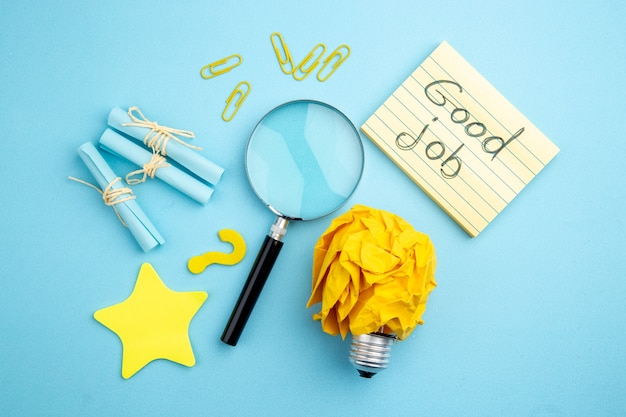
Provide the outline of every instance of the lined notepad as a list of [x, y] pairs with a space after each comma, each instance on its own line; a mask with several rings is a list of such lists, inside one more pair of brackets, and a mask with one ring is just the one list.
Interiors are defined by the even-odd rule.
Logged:
[[509, 102], [447, 43], [443, 42], [396, 90], [360, 128], [363, 132], [472, 237], [477, 236], [550, 161], [560, 150]]

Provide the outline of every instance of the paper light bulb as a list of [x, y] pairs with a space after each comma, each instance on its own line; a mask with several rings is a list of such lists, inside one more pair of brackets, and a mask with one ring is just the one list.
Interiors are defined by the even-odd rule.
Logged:
[[397, 215], [385, 211], [358, 205], [336, 218], [318, 240], [314, 249], [312, 294], [307, 307], [321, 302], [321, 311], [312, 317], [321, 322], [323, 331], [332, 335], [340, 334], [344, 340], [349, 331], [353, 336], [350, 360], [362, 376], [369, 378], [386, 367], [389, 361], [391, 347], [395, 341], [406, 339], [417, 325], [423, 324], [422, 318], [429, 295], [436, 285], [435, 276], [436, 260], [434, 246], [427, 235], [416, 231], [411, 225]]

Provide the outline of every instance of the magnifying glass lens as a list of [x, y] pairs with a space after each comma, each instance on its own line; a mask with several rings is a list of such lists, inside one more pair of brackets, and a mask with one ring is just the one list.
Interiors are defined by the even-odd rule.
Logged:
[[363, 165], [363, 149], [358, 133], [350, 121], [334, 108], [319, 102], [298, 101], [289, 103], [273, 110], [259, 123], [250, 138], [246, 152], [246, 169], [251, 186], [260, 199], [278, 215], [290, 219], [308, 220], [326, 215], [340, 207], [353, 192], [360, 178]]

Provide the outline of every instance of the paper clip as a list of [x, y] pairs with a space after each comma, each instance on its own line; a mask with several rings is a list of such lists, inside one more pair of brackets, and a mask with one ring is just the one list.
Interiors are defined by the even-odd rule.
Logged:
[[200, 73], [203, 79], [209, 79], [225, 73], [240, 65], [242, 62], [242, 57], [238, 54], [233, 54], [233, 55], [220, 59], [201, 68]]
[[[227, 122], [232, 120], [247, 97], [251, 89], [250, 84], [246, 81], [241, 81], [235, 88], [227, 99], [226, 101], [226, 105], [222, 114], [222, 119]], [[231, 116], [227, 116], [227, 113], [231, 107], [234, 109], [230, 115]], [[243, 89], [239, 87], [245, 86], [246, 87]]]
[[[343, 44], [338, 47], [325, 59], [322, 67], [317, 75], [317, 79], [321, 82], [326, 81], [343, 63], [349, 56], [351, 51], [348, 45]], [[327, 66], [337, 57], [340, 57], [332, 64], [332, 68], [324, 77], [322, 74]], [[342, 53], [342, 50], [345, 50], [345, 54]]]
[[[299, 81], [303, 80], [316, 68], [320, 61], [326, 50], [326, 45], [319, 43], [321, 44], [316, 45], [294, 70], [293, 75], [294, 78]], [[308, 68], [304, 68], [307, 63], [315, 56], [316, 52], [321, 47], [321, 51], [317, 57], [313, 61]], [[305, 74], [299, 78], [300, 73]]]
[[[283, 73], [287, 74], [291, 74], [294, 72], [295, 68], [293, 61], [288, 48], [282, 36], [279, 32], [274, 32], [270, 37], [274, 50], [280, 66]], [[285, 65], [289, 64], [291, 69], [287, 71]], [[276, 38], [280, 41], [280, 47], [276, 42]], [[282, 58], [284, 53], [284, 59]]]

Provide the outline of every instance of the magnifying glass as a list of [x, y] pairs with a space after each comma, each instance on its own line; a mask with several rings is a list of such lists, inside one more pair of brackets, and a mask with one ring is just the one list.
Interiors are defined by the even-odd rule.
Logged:
[[250, 185], [259, 198], [277, 217], [264, 241], [221, 338], [223, 342], [235, 347], [282, 247], [288, 222], [294, 220], [312, 220], [329, 214], [343, 205], [355, 190], [361, 177], [364, 163], [363, 145], [357, 129], [343, 113], [328, 104], [309, 100], [297, 100], [280, 105], [264, 116], [254, 129], [249, 139], [245, 154], [245, 167]]

